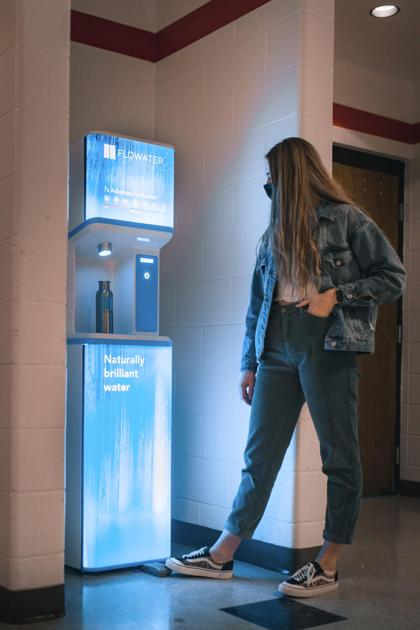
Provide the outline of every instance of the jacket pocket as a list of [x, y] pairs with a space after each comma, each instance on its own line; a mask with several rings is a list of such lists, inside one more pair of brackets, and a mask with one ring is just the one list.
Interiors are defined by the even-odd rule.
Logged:
[[341, 249], [331, 249], [325, 250], [320, 254], [325, 262], [324, 267], [332, 279], [335, 284], [340, 284], [355, 280], [360, 278], [360, 269], [351, 249], [352, 248], [345, 248]]

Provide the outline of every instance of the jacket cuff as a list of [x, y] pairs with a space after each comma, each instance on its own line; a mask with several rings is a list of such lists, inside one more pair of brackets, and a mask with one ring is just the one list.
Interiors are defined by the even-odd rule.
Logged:
[[257, 372], [257, 369], [258, 365], [256, 362], [242, 361], [240, 367], [240, 371], [242, 372], [247, 371], [251, 371], [255, 373]]
[[342, 284], [336, 285], [336, 289], [341, 289], [343, 297], [342, 304], [350, 303], [354, 305], [363, 305], [367, 306], [372, 304], [374, 301], [374, 297], [368, 287], [362, 287], [361, 284], [364, 279], [360, 279], [353, 282], [349, 282]]

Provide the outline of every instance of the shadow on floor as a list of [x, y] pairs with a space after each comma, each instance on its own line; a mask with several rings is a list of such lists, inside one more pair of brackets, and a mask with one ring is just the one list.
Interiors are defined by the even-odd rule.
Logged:
[[[420, 627], [420, 499], [390, 495], [383, 497], [364, 498], [353, 544], [343, 546], [338, 566], [341, 587], [336, 591], [304, 600], [285, 596], [278, 592], [278, 586], [287, 576], [235, 560], [233, 580], [221, 580], [191, 577], [173, 573], [170, 577], [159, 578], [137, 569], [130, 569], [97, 575], [83, 575], [71, 570], [66, 571], [66, 616], [43, 623], [16, 625], [0, 624], [0, 629], [32, 628], [38, 630], [58, 629], [111, 630], [117, 629], [160, 630], [186, 629], [191, 630], [268, 629], [297, 630], [314, 627], [353, 630], [396, 630], [415, 630]], [[171, 554], [179, 555], [192, 549], [174, 543]]]

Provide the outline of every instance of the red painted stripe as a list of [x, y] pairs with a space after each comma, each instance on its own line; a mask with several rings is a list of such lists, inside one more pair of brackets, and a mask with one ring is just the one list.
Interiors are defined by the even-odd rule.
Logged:
[[411, 144], [418, 142], [418, 132], [419, 124], [412, 124], [351, 107], [334, 102], [333, 107], [333, 125], [363, 132], [373, 135]]
[[210, 0], [210, 1], [164, 28], [157, 33], [157, 61], [196, 41], [244, 15], [267, 3], [270, 0]]
[[148, 31], [77, 11], [71, 9], [71, 40], [76, 42], [85, 44], [149, 61], [156, 61], [156, 35]]
[[71, 10], [71, 40], [77, 42], [146, 60], [156, 62], [257, 8], [270, 0], [211, 0], [156, 33], [119, 23], [75, 10]]

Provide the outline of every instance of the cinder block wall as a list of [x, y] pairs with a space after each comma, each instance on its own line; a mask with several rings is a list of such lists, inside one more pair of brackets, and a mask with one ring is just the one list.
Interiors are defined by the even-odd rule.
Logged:
[[[250, 408], [238, 398], [239, 366], [256, 244], [269, 221], [269, 202], [262, 187], [265, 182], [265, 151], [286, 136], [302, 135], [317, 145], [327, 167], [331, 168], [332, 133], [333, 2], [270, 2], [157, 63], [156, 86], [156, 138], [176, 145], [176, 237], [162, 250], [161, 303], [161, 332], [174, 340], [173, 493], [173, 517], [221, 530], [240, 481]], [[268, 505], [253, 538], [291, 547], [305, 547], [321, 543], [324, 520], [326, 479], [321, 470], [318, 442], [306, 404]]]
[[70, 105], [70, 142], [73, 142], [93, 130], [104, 130], [122, 134], [154, 139], [155, 135], [155, 63], [75, 42], [71, 42]]
[[69, 98], [69, 48], [70, 0], [46, 0], [40, 2], [5, 0], [0, 3], [0, 138], [0, 271], [1, 275], [0, 322], [0, 587], [14, 591], [60, 585], [64, 584], [64, 451], [66, 323], [67, 203]]

